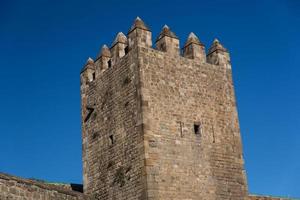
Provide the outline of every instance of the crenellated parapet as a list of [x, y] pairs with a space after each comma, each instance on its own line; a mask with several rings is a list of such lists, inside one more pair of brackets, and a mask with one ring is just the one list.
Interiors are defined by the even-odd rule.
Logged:
[[175, 33], [171, 31], [169, 27], [166, 25], [165, 25], [159, 35], [156, 41], [156, 49], [165, 52], [169, 54], [178, 55], [180, 54], [179, 40]]
[[134, 22], [129, 31], [127, 35], [128, 35], [128, 42], [129, 50], [133, 49], [135, 46], [152, 47], [152, 34], [150, 30], [139, 17], [137, 17]]
[[111, 56], [112, 54], [111, 60], [111, 64], [114, 65], [118, 62], [118, 60], [124, 56], [127, 52], [126, 52], [127, 50], [126, 49], [128, 44], [127, 43], [127, 37], [121, 32], [119, 32], [116, 37], [112, 45], [111, 50]]
[[218, 65], [223, 65], [227, 67], [227, 68], [231, 68], [230, 63], [230, 57], [227, 49], [223, 47], [221, 43], [220, 43], [218, 39], [215, 39], [213, 42], [213, 43], [208, 52], [207, 57], [207, 62], [211, 64]]
[[97, 58], [95, 62], [96, 70], [95, 68], [96, 72], [96, 77], [104, 71], [109, 68], [111, 57], [111, 52], [107, 45], [103, 45], [100, 52], [97, 57]]
[[96, 75], [95, 73], [96, 69], [95, 64], [93, 59], [89, 57], [87, 60], [87, 61], [82, 71], [81, 72], [81, 84], [86, 84], [87, 82], [91, 82], [95, 79]]
[[197, 63], [208, 63], [212, 65], [223, 66], [229, 69], [231, 68], [230, 61], [230, 57], [228, 52], [216, 38], [206, 54], [205, 46], [193, 32], [191, 32], [182, 48], [180, 48], [180, 40], [172, 30], [166, 25], [164, 25], [160, 33], [155, 40], [155, 47], [152, 46], [152, 33], [149, 27], [138, 17], [137, 17], [126, 35], [121, 32], [118, 33], [110, 48], [104, 44], [94, 63], [90, 58], [82, 71], [87, 83], [88, 82], [93, 81], [106, 70], [111, 67], [113, 67], [118, 64], [123, 57], [138, 47], [147, 48], [161, 52], [164, 52], [167, 56], [181, 57], [192, 60]]
[[191, 32], [183, 48], [183, 56], [187, 58], [198, 60], [201, 62], [206, 62], [206, 58], [205, 47], [200, 41], [196, 35], [192, 32]]

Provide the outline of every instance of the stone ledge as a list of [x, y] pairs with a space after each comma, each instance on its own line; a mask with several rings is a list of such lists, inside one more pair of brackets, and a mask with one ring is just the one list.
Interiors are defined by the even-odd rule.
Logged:
[[72, 190], [72, 186], [68, 184], [64, 184], [41, 182], [37, 180], [35, 180], [27, 179], [11, 175], [6, 174], [4, 173], [0, 173], [0, 180], [5, 180], [9, 182], [13, 181], [19, 183], [24, 184], [30, 187], [32, 186], [36, 186], [42, 189], [56, 191], [56, 192], [72, 196], [77, 197], [82, 197], [82, 198], [86, 197], [83, 193], [76, 191]]
[[299, 198], [293, 198], [277, 197], [265, 195], [259, 195], [251, 194], [248, 196], [248, 200], [300, 200]]

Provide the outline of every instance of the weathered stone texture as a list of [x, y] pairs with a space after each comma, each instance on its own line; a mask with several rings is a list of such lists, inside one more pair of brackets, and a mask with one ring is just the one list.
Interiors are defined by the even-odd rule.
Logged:
[[[201, 197], [208, 199], [244, 199], [247, 194], [247, 186], [243, 166], [242, 150], [231, 74], [231, 70], [221, 65], [219, 66], [197, 62], [178, 56], [171, 55], [148, 48], [139, 48], [142, 86], [143, 116], [144, 127], [147, 185], [149, 199], [197, 199]], [[200, 124], [201, 134], [195, 134], [194, 126]]]
[[[144, 199], [145, 181], [143, 156], [144, 156], [142, 128], [142, 121], [140, 109], [140, 99], [137, 58], [137, 51], [133, 48], [129, 53], [120, 60], [116, 60], [114, 66], [109, 68], [105, 71], [93, 82], [89, 82], [87, 86], [86, 95], [82, 100], [83, 126], [83, 152], [84, 174], [84, 189], [87, 194], [95, 194], [100, 199]], [[94, 109], [91, 115], [87, 120], [87, 117], [90, 108]], [[82, 91], [86, 89], [82, 88]]]
[[65, 186], [61, 186], [44, 183], [32, 180], [19, 178], [14, 176], [10, 176], [5, 174], [0, 174], [0, 200], [63, 200], [61, 199], [68, 200], [93, 200], [86, 196], [81, 193], [73, 191], [69, 187]]
[[[156, 49], [152, 48], [151, 33], [147, 27], [138, 19], [129, 32], [127, 45], [114, 43], [110, 53], [114, 64], [95, 61], [95, 63], [88, 62], [86, 69], [81, 75], [83, 154], [84, 170], [84, 191], [88, 194], [97, 194], [100, 199], [161, 199], [165, 200], [200, 199], [220, 199], [243, 200], [247, 198], [247, 185], [243, 163], [242, 148], [232, 78], [229, 54], [225, 48], [216, 40], [210, 49], [207, 61], [204, 55], [204, 47], [193, 33], [188, 41], [189, 49], [185, 50], [184, 57], [179, 54], [179, 41], [175, 34], [166, 25], [158, 38]], [[100, 70], [104, 66], [111, 66], [104, 70]], [[114, 51], [117, 45], [119, 50]], [[92, 81], [89, 77], [95, 77]]]
[[[263, 196], [253, 195], [249, 195], [248, 200], [292, 200], [294, 199], [286, 198], [279, 197]], [[295, 198], [294, 200], [296, 200]]]

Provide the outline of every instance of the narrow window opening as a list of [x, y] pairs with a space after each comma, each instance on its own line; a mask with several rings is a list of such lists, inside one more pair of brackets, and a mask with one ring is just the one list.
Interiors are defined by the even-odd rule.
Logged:
[[112, 135], [109, 136], [109, 142], [111, 147], [113, 145], [115, 141], [114, 140], [114, 136]]
[[183, 133], [183, 129], [184, 123], [180, 121], [177, 121], [177, 123], [179, 123], [180, 132], [180, 136], [183, 137], [184, 136]]
[[108, 63], [108, 68], [112, 67], [111, 66], [111, 60], [109, 60]]
[[91, 116], [95, 109], [91, 107], [86, 106], [88, 107], [86, 107], [87, 114], [84, 120], [84, 122], [87, 122]]
[[215, 143], [215, 137], [214, 126], [212, 126], [213, 139], [213, 143]]
[[201, 133], [201, 128], [200, 123], [195, 123], [194, 126], [194, 132], [196, 135], [200, 135]]
[[95, 80], [96, 76], [95, 78], [95, 71], [92, 75], [92, 80]]
[[124, 106], [127, 107], [128, 107], [129, 103], [128, 101], [127, 101]]
[[124, 50], [125, 50], [125, 55], [127, 55], [129, 51], [129, 47], [127, 45]]

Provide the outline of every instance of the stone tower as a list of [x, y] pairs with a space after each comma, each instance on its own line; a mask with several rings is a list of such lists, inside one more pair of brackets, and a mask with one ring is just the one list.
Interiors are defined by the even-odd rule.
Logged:
[[123, 33], [117, 34], [116, 38], [110, 48], [104, 45], [95, 60], [89, 58], [81, 73], [82, 126], [84, 186], [84, 192], [102, 200], [181, 200], [185, 199], [194, 200], [242, 200], [246, 199], [248, 192], [243, 159], [242, 148], [229, 53], [216, 39], [206, 54], [205, 47], [194, 33], [190, 34], [181, 52], [178, 37], [172, 32], [168, 26], [164, 26], [156, 41], [155, 48], [152, 47], [152, 35], [150, 30], [141, 19], [136, 18], [126, 37]]

